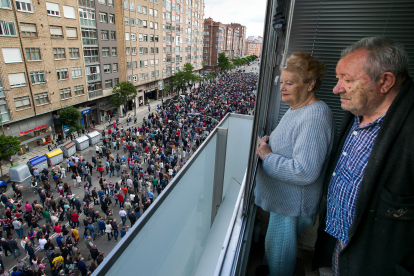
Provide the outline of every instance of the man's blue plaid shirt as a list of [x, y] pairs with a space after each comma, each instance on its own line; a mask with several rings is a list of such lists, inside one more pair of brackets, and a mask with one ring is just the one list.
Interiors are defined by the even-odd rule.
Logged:
[[357, 196], [367, 163], [375, 140], [380, 128], [382, 122], [385, 115], [375, 121], [362, 127], [359, 127], [361, 118], [355, 115], [355, 121], [347, 137], [331, 179], [329, 186], [327, 200], [327, 209], [326, 226], [325, 231], [334, 237], [346, 244], [348, 243], [348, 231], [353, 221]]

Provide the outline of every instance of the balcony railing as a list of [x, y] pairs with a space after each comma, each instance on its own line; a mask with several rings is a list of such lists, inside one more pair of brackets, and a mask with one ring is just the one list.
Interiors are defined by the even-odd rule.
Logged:
[[86, 57], [86, 56], [84, 57], [85, 63], [86, 64], [99, 63], [99, 56], [92, 56]]
[[81, 18], [80, 21], [81, 27], [96, 27], [96, 22], [95, 20], [85, 19]]
[[101, 74], [99, 73], [95, 73], [97, 74], [93, 74], [87, 75], [87, 81], [96, 81], [101, 79]]
[[166, 21], [167, 23], [171, 23], [171, 19], [168, 19], [167, 17]]
[[166, 44], [166, 45], [171, 46], [172, 42], [171, 44], [171, 41], [167, 41]]
[[170, 67], [172, 63], [170, 62], [166, 62], [166, 66], [169, 67]]
[[97, 91], [92, 91], [88, 92], [89, 96], [89, 98], [93, 98], [96, 97], [101, 96], [103, 95], [103, 91], [101, 90], [95, 90]]

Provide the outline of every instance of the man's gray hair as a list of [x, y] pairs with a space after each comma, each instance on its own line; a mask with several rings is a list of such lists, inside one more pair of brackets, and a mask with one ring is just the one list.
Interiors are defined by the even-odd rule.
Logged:
[[351, 45], [344, 49], [341, 54], [341, 58], [353, 52], [362, 48], [367, 50], [369, 52], [367, 61], [364, 65], [364, 70], [370, 77], [373, 81], [377, 81], [383, 72], [392, 72], [395, 76], [405, 78], [408, 74], [408, 70], [409, 58], [402, 44], [386, 37], [366, 37]]

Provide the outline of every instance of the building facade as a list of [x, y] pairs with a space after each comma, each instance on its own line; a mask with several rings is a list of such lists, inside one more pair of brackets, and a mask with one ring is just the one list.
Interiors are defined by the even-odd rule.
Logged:
[[260, 57], [261, 47], [262, 43], [259, 40], [255, 39], [253, 40], [246, 40], [246, 50], [245, 54], [246, 56], [255, 55], [259, 57]]
[[215, 21], [211, 18], [204, 19], [204, 31], [203, 35], [204, 39], [203, 44], [203, 59], [205, 63], [205, 68], [209, 70], [215, 69], [217, 67], [218, 59], [218, 54], [223, 52], [231, 59], [235, 57], [243, 57], [245, 54], [246, 42], [245, 44], [246, 27], [237, 23], [225, 24]]

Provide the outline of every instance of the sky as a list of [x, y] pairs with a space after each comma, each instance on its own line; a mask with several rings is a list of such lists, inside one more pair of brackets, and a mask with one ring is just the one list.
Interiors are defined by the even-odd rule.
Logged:
[[212, 17], [214, 21], [219, 21], [224, 24], [234, 23], [238, 23], [246, 26], [247, 30], [247, 36], [263, 36], [263, 29], [265, 17], [266, 4], [267, 0], [205, 0], [205, 9], [204, 18]]

